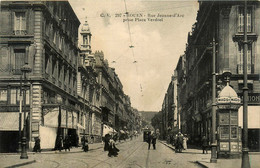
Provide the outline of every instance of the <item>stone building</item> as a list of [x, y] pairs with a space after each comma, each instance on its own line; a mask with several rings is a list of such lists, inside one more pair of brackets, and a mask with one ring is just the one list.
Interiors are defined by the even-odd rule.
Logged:
[[41, 148], [54, 148], [57, 134], [65, 135], [69, 134], [75, 137], [79, 113], [77, 101], [77, 87], [76, 83], [77, 73], [78, 45], [78, 28], [80, 23], [69, 3], [65, 1], [3, 1], [1, 4], [1, 29], [0, 80], [0, 100], [1, 104], [0, 111], [1, 125], [0, 127], [1, 145], [0, 149], [6, 150], [1, 146], [10, 146], [12, 143], [13, 149], [7, 151], [12, 151], [17, 149], [18, 135], [20, 78], [21, 76], [21, 67], [27, 62], [33, 71], [27, 75], [29, 87], [26, 98], [27, 124], [26, 128], [27, 132], [27, 139], [31, 148], [35, 137], [41, 137]]
[[[89, 138], [94, 136], [94, 142], [100, 142], [103, 135], [112, 131], [117, 132], [123, 129], [127, 125], [127, 121], [131, 121], [134, 126], [136, 121], [134, 115], [128, 115], [131, 111], [131, 105], [130, 98], [123, 93], [123, 86], [113, 67], [109, 67], [107, 60], [105, 60], [103, 52], [98, 51], [92, 54], [91, 41], [92, 36], [87, 21], [80, 27], [80, 37], [78, 34], [80, 23], [68, 1], [1, 1], [0, 30], [0, 138], [0, 152], [16, 152], [19, 146], [19, 139], [21, 133], [23, 133], [23, 114], [20, 118], [20, 111], [26, 113], [25, 121], [26, 125], [25, 130], [29, 148], [33, 148], [35, 138], [40, 136], [42, 149], [52, 149], [56, 147], [56, 140], [58, 136], [71, 136], [72, 146], [76, 146], [78, 141], [84, 134]], [[22, 74], [21, 67], [30, 67], [32, 71], [26, 75]], [[19, 98], [25, 95], [23, 101]], [[26, 94], [19, 94], [25, 90]]]
[[176, 74], [171, 77], [171, 80], [169, 84], [164, 98], [164, 103], [163, 101], [161, 112], [162, 110], [162, 126], [163, 124], [162, 131], [162, 136], [165, 138], [167, 138], [167, 136], [171, 136], [177, 134], [179, 130], [178, 123], [179, 125], [179, 120], [177, 108], [177, 83]]
[[101, 117], [100, 100], [100, 92], [99, 94], [100, 86], [97, 80], [97, 74], [95, 70], [96, 63], [93, 53], [92, 55], [91, 42], [91, 37], [92, 35], [87, 21], [85, 21], [80, 30], [80, 35], [79, 39], [80, 47], [80, 55], [78, 61], [78, 66], [77, 87], [78, 99], [80, 103], [79, 107], [80, 109], [80, 114], [78, 134], [82, 136], [84, 135], [88, 138], [94, 137], [94, 142], [101, 142], [101, 122], [102, 115]]
[[[213, 51], [212, 42], [214, 36], [216, 43], [216, 60], [217, 96], [225, 84], [223, 81], [223, 72], [228, 71], [232, 73], [230, 84], [242, 99], [243, 77], [243, 54], [244, 22], [244, 2], [232, 1], [229, 2], [225, 1], [199, 1], [200, 6], [197, 16], [197, 22], [193, 25], [192, 30], [188, 35], [188, 40], [186, 48], [185, 55], [181, 57], [176, 70], [178, 71], [178, 97], [182, 123], [181, 128], [184, 132], [189, 134], [191, 138], [191, 142], [199, 143], [201, 136], [206, 135], [209, 141], [211, 137], [212, 95], [212, 64]], [[260, 105], [260, 85], [259, 81], [260, 65], [260, 43], [257, 36], [260, 32], [260, 21], [258, 17], [260, 13], [259, 1], [248, 1], [247, 26], [249, 44], [247, 57], [248, 63], [248, 81], [249, 93], [248, 108], [249, 148], [254, 149], [260, 147], [255, 145], [259, 143], [259, 135], [260, 123], [259, 119]], [[239, 110], [239, 126], [242, 126], [242, 112], [243, 106]]]

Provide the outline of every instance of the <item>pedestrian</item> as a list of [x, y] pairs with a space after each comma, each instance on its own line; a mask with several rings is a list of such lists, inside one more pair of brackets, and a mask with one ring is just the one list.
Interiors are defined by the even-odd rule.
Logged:
[[61, 134], [58, 138], [57, 144], [57, 148], [61, 153], [61, 151], [63, 148], [63, 139]]
[[38, 137], [33, 138], [35, 139], [35, 145], [33, 149], [33, 151], [37, 153], [37, 152], [41, 152], [40, 142], [40, 138]]
[[205, 135], [203, 136], [201, 141], [202, 145], [203, 154], [205, 154], [205, 151], [207, 155], [207, 152], [208, 142], [206, 136]]
[[152, 140], [153, 148], [155, 151], [156, 147], [156, 141], [157, 137], [156, 133], [153, 133], [152, 136]]
[[94, 141], [94, 137], [95, 136], [91, 135], [91, 142], [93, 145]]
[[86, 139], [84, 134], [81, 139], [82, 150], [83, 149], [84, 151], [85, 139]]
[[64, 140], [64, 147], [65, 151], [69, 150], [70, 152], [70, 139], [68, 135], [67, 134]]
[[109, 149], [109, 145], [110, 135], [108, 134], [106, 134], [104, 138], [104, 151], [108, 151]]
[[183, 146], [183, 136], [180, 131], [177, 136], [175, 147], [175, 152], [182, 152]]
[[79, 147], [79, 137], [76, 133], [76, 135], [75, 142], [76, 140], [75, 145], [77, 147]]
[[108, 156], [111, 157], [112, 156], [117, 157], [118, 155], [119, 149], [115, 146], [115, 142], [113, 138], [111, 137], [109, 141], [109, 151]]
[[150, 148], [152, 137], [150, 132], [149, 132], [147, 137], [148, 149], [149, 151], [150, 149]]
[[187, 134], [184, 134], [183, 141], [183, 149], [186, 150], [187, 148], [187, 143], [188, 139]]
[[86, 139], [84, 135], [82, 138], [82, 148], [84, 152], [87, 152], [89, 149], [88, 143], [88, 139], [87, 138]]

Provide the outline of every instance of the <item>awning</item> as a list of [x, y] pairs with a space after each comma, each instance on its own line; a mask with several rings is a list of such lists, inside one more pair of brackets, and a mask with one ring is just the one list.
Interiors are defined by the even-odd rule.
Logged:
[[111, 127], [105, 124], [103, 126], [103, 136], [105, 136], [107, 134], [115, 134], [117, 131]]
[[[19, 131], [19, 112], [0, 112], [0, 131]], [[23, 123], [24, 119], [24, 113], [22, 113], [21, 124], [21, 130], [23, 129], [24, 121]], [[27, 111], [26, 116], [27, 118], [28, 113]]]
[[[248, 128], [253, 129], [259, 129], [260, 127], [260, 106], [248, 106]], [[238, 111], [238, 113], [239, 127], [240, 125], [242, 129], [243, 127], [243, 106], [241, 106]]]
[[122, 134], [124, 134], [126, 133], [122, 130], [120, 130], [121, 135]]

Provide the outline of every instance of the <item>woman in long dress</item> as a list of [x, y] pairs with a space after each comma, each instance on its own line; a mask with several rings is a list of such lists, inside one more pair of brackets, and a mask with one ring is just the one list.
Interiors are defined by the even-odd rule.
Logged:
[[117, 157], [119, 150], [117, 147], [116, 149], [115, 142], [112, 137], [109, 141], [109, 151], [108, 155], [109, 157], [113, 156]]
[[186, 150], [187, 148], [187, 143], [188, 139], [187, 134], [184, 134], [183, 141], [183, 149]]

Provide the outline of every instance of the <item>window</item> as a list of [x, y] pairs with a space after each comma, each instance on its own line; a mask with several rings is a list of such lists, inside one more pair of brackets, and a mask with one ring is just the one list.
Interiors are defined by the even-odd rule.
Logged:
[[15, 63], [14, 68], [15, 74], [21, 74], [22, 72], [21, 73], [21, 68], [24, 66], [25, 62], [25, 49], [15, 49], [14, 51], [15, 59]]
[[[244, 32], [244, 8], [242, 7], [239, 8], [238, 24], [238, 32]], [[252, 32], [252, 8], [250, 7], [248, 7], [247, 12], [247, 32]]]
[[[238, 56], [237, 58], [238, 66], [237, 70], [238, 68], [238, 74], [243, 74], [243, 56], [244, 48], [243, 44], [238, 44]], [[250, 74], [251, 74], [252, 66], [252, 44], [250, 44], [248, 45], [247, 56], [247, 73]]]
[[7, 102], [7, 90], [5, 89], [0, 89], [0, 104], [6, 104]]
[[[11, 93], [10, 97], [11, 99], [10, 104], [19, 104], [20, 98], [20, 88], [13, 88], [11, 89]], [[26, 90], [26, 103], [28, 106], [29, 102], [29, 90]]]
[[9, 55], [8, 51], [9, 52], [7, 47], [2, 47], [4, 48], [0, 48], [0, 72], [7, 72], [9, 69], [9, 60], [8, 56], [9, 58], [8, 53]]
[[15, 34], [19, 34], [19, 35], [27, 33], [26, 32], [26, 23], [25, 12], [15, 12], [14, 24], [14, 28]]

